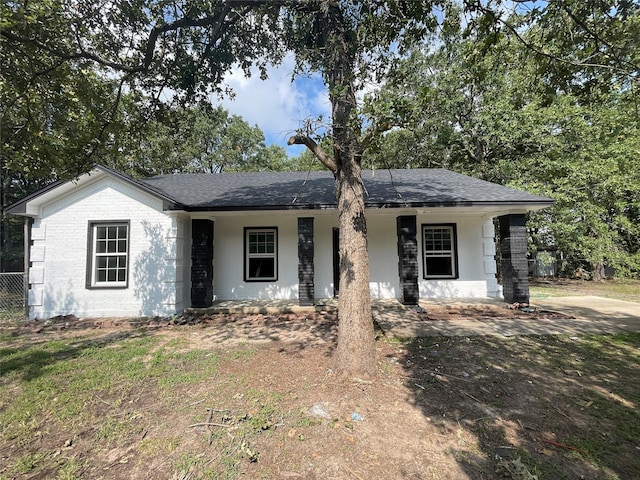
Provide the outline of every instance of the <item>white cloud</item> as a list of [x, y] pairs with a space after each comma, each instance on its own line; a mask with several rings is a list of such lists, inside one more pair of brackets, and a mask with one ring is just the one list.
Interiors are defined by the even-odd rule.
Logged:
[[241, 115], [250, 125], [257, 124], [265, 134], [267, 143], [285, 146], [288, 139], [303, 122], [306, 118], [321, 115], [327, 118], [331, 117], [327, 91], [318, 75], [297, 78], [294, 82], [291, 81], [294, 64], [293, 57], [288, 56], [281, 66], [269, 68], [269, 78], [262, 82], [257, 71], [248, 79], [240, 69], [236, 69], [227, 76], [225, 81], [235, 92], [235, 99], [213, 99], [213, 103], [222, 105], [233, 114]]
[[[248, 79], [238, 67], [226, 76], [225, 83], [235, 91], [235, 99], [224, 98], [220, 100], [216, 97], [212, 98], [212, 103], [221, 105], [233, 114], [239, 115], [251, 125], [258, 125], [264, 133], [267, 144], [275, 144], [285, 147], [290, 156], [297, 155], [305, 148], [301, 146], [287, 147], [287, 139], [308, 119], [316, 119], [320, 114], [323, 118], [323, 124], [315, 126], [321, 129], [328, 127], [331, 119], [331, 109], [328, 92], [319, 74], [307, 76], [301, 75], [292, 82], [292, 74], [294, 67], [294, 58], [290, 54], [280, 66], [272, 67], [268, 70], [269, 79], [262, 81], [256, 68]], [[358, 92], [358, 101], [362, 102], [365, 95], [378, 89], [381, 85], [374, 83], [369, 83]]]

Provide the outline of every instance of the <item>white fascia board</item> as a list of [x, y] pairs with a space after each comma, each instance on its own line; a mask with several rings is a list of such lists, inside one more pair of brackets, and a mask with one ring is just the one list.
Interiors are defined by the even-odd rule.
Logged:
[[44, 193], [34, 198], [27, 203], [25, 207], [25, 216], [36, 217], [41, 216], [43, 207], [50, 203], [61, 199], [74, 191], [79, 187], [85, 186], [95, 182], [107, 175], [107, 174], [97, 169], [95, 169], [90, 172], [82, 175], [75, 179], [64, 183], [51, 190]]

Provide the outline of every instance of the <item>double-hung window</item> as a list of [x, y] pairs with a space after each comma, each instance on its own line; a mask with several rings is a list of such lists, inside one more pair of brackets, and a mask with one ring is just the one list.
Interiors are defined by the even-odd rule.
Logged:
[[128, 286], [129, 247], [129, 233], [130, 229], [129, 222], [123, 221], [119, 222], [92, 222], [89, 226], [89, 254], [87, 280], [88, 287], [108, 287], [123, 288]]
[[457, 263], [456, 229], [454, 224], [445, 224], [441, 225], [422, 225], [423, 255], [423, 275], [425, 279], [437, 279], [458, 278]]
[[245, 236], [244, 240], [245, 244], [245, 281], [273, 281], [277, 280], [277, 228], [268, 227], [270, 228], [245, 228]]

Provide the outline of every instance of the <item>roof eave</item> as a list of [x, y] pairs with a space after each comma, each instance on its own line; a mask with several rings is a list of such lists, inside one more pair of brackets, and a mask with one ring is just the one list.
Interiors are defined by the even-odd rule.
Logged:
[[[554, 204], [552, 200], [541, 200], [539, 201], [466, 201], [438, 202], [369, 202], [365, 203], [365, 208], [372, 209], [434, 208], [463, 207], [491, 207], [514, 208], [531, 211], [546, 208]], [[275, 211], [298, 210], [322, 210], [337, 209], [336, 203], [318, 203], [316, 204], [242, 205], [208, 206], [195, 205], [193, 206], [180, 206], [178, 209], [188, 212], [231, 212], [254, 211]]]
[[187, 212], [225, 212], [258, 211], [276, 211], [299, 210], [324, 210], [335, 209], [337, 208], [336, 204], [302, 204], [280, 205], [266, 205], [241, 205], [219, 206], [185, 206], [181, 208]]
[[33, 214], [27, 212], [27, 206], [29, 202], [35, 199], [48, 192], [53, 190], [66, 183], [68, 181], [58, 180], [27, 196], [10, 205], [5, 209], [5, 213], [10, 214], [16, 215], [27, 216], [31, 217]]

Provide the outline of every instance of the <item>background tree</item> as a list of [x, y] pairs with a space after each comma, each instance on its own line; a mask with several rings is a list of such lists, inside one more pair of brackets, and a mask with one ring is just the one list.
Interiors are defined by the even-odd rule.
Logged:
[[[78, 55], [61, 56], [60, 51], [72, 40], [74, 21], [67, 22], [61, 3], [34, 1], [26, 5], [2, 3], [0, 10], [0, 66], [0, 271], [19, 271], [23, 269], [22, 219], [5, 216], [5, 207], [55, 180], [73, 178], [99, 163], [120, 169], [134, 176], [187, 171], [205, 171], [207, 161], [210, 168], [249, 169], [276, 169], [287, 163], [283, 147], [264, 146], [264, 134], [256, 127], [251, 127], [239, 117], [229, 115], [223, 108], [201, 107], [180, 107], [178, 103], [164, 104], [147, 93], [124, 87], [126, 78], [117, 79], [98, 63]], [[15, 41], [16, 36], [24, 36], [28, 41]]]
[[[97, 163], [113, 167], [137, 178], [166, 173], [237, 171], [278, 171], [296, 169], [296, 161], [288, 158], [283, 147], [265, 145], [263, 132], [256, 126], [251, 126], [238, 116], [230, 114], [221, 107], [214, 108], [209, 105], [189, 107], [167, 105], [149, 106], [153, 100], [139, 94], [122, 94], [108, 125], [100, 126], [102, 138], [91, 154]], [[19, 109], [22, 99], [14, 103], [14, 109], [6, 109], [4, 120], [15, 129], [0, 133], [3, 142], [1, 203], [3, 214], [5, 207], [56, 180], [73, 178], [88, 146], [98, 143], [89, 131], [78, 134], [68, 133], [69, 129], [91, 127], [76, 119], [86, 113], [83, 102], [74, 101], [44, 104], [43, 110], [56, 110], [56, 119], [47, 121], [28, 111]], [[21, 271], [23, 267], [23, 223], [21, 218], [3, 215], [0, 223], [2, 244], [0, 260], [0, 271]], [[49, 126], [48, 133], [42, 134], [38, 120]], [[110, 90], [105, 89], [107, 102], [113, 101]]]
[[[7, 218], [4, 211], [7, 206], [61, 176], [70, 178], [84, 171], [87, 163], [99, 159], [106, 126], [117, 106], [118, 86], [114, 81], [99, 75], [88, 61], [64, 61], [54, 55], [34, 49], [30, 44], [19, 43], [8, 45], [4, 37], [0, 35], [0, 271], [22, 271], [23, 231], [21, 218]], [[9, 5], [4, 1], [0, 6], [0, 28], [11, 26], [13, 33], [23, 31], [27, 18], [18, 21]], [[50, 22], [52, 41], [67, 29], [63, 21], [55, 16], [45, 14], [46, 9], [36, 6], [33, 21]]]
[[[288, 158], [284, 149], [278, 146], [266, 146], [264, 134], [259, 127], [250, 125], [239, 116], [231, 114], [221, 106], [213, 107], [207, 103], [200, 103], [194, 106], [161, 105], [149, 120], [144, 119], [139, 104], [132, 105], [134, 112], [123, 113], [123, 124], [118, 128], [126, 133], [125, 123], [131, 127], [126, 138], [118, 137], [113, 139], [119, 144], [111, 150], [111, 165], [134, 176], [147, 176], [166, 173], [216, 173], [222, 171], [271, 171], [288, 168]], [[131, 116], [144, 123], [143, 127], [131, 125]]]
[[[472, 9], [489, 29], [494, 29], [494, 35], [483, 36], [485, 45], [500, 37], [496, 32], [514, 38], [531, 53], [536, 63], [538, 75], [549, 87], [587, 99], [593, 95], [597, 98], [602, 93], [606, 94], [621, 88], [637, 92], [638, 73], [640, 73], [640, 3], [632, 0], [616, 0], [604, 2], [599, 0], [565, 0], [544, 3], [532, 2], [514, 2], [510, 4], [512, 11], [507, 11], [507, 2], [474, 3]], [[479, 22], [471, 22], [471, 28]]]
[[[556, 200], [554, 207], [532, 216], [533, 248], [551, 248], [561, 250], [567, 258], [567, 274], [580, 267], [593, 271], [594, 278], [601, 278], [604, 265], [615, 267], [619, 274], [639, 274], [638, 245], [640, 238], [637, 219], [640, 192], [638, 188], [638, 117], [635, 92], [631, 83], [612, 84], [610, 68], [604, 68], [602, 76], [590, 69], [589, 84], [573, 84], [564, 77], [561, 86], [556, 78], [540, 70], [540, 55], [522, 43], [530, 36], [528, 30], [519, 30], [517, 39], [508, 29], [501, 38], [488, 45], [479, 44], [476, 37], [465, 39], [463, 32], [443, 37], [439, 48], [430, 50], [422, 47], [395, 65], [385, 86], [369, 99], [368, 108], [373, 114], [398, 126], [382, 139], [369, 159], [378, 168], [389, 166], [441, 166], [489, 180], [549, 196]], [[538, 35], [539, 24], [530, 28]]]
[[368, 159], [379, 168], [387, 166], [397, 168], [450, 168], [490, 181], [504, 181], [504, 170], [509, 168], [506, 163], [516, 161], [516, 156], [540, 148], [534, 133], [540, 102], [548, 101], [532, 75], [533, 64], [527, 57], [527, 52], [512, 42], [503, 41], [492, 46], [490, 51], [478, 51], [477, 40], [465, 39], [461, 31], [454, 38], [444, 39], [441, 47], [432, 51], [426, 46], [416, 48], [405, 58], [395, 63], [381, 89], [366, 99], [366, 110], [370, 116], [384, 120], [395, 127], [379, 140]]
[[566, 272], [572, 274], [578, 266], [590, 271], [595, 280], [603, 279], [605, 266], [614, 267], [619, 276], [638, 276], [640, 272], [640, 156], [640, 132], [637, 119], [619, 99], [608, 104], [581, 106], [569, 95], [556, 100], [546, 113], [549, 119], [542, 127], [547, 131], [546, 142], [538, 154], [523, 157], [518, 168], [519, 175], [514, 175], [508, 184], [551, 196], [556, 202], [551, 210], [533, 215], [530, 223], [541, 236], [538, 247], [551, 246], [563, 252], [567, 258]]

